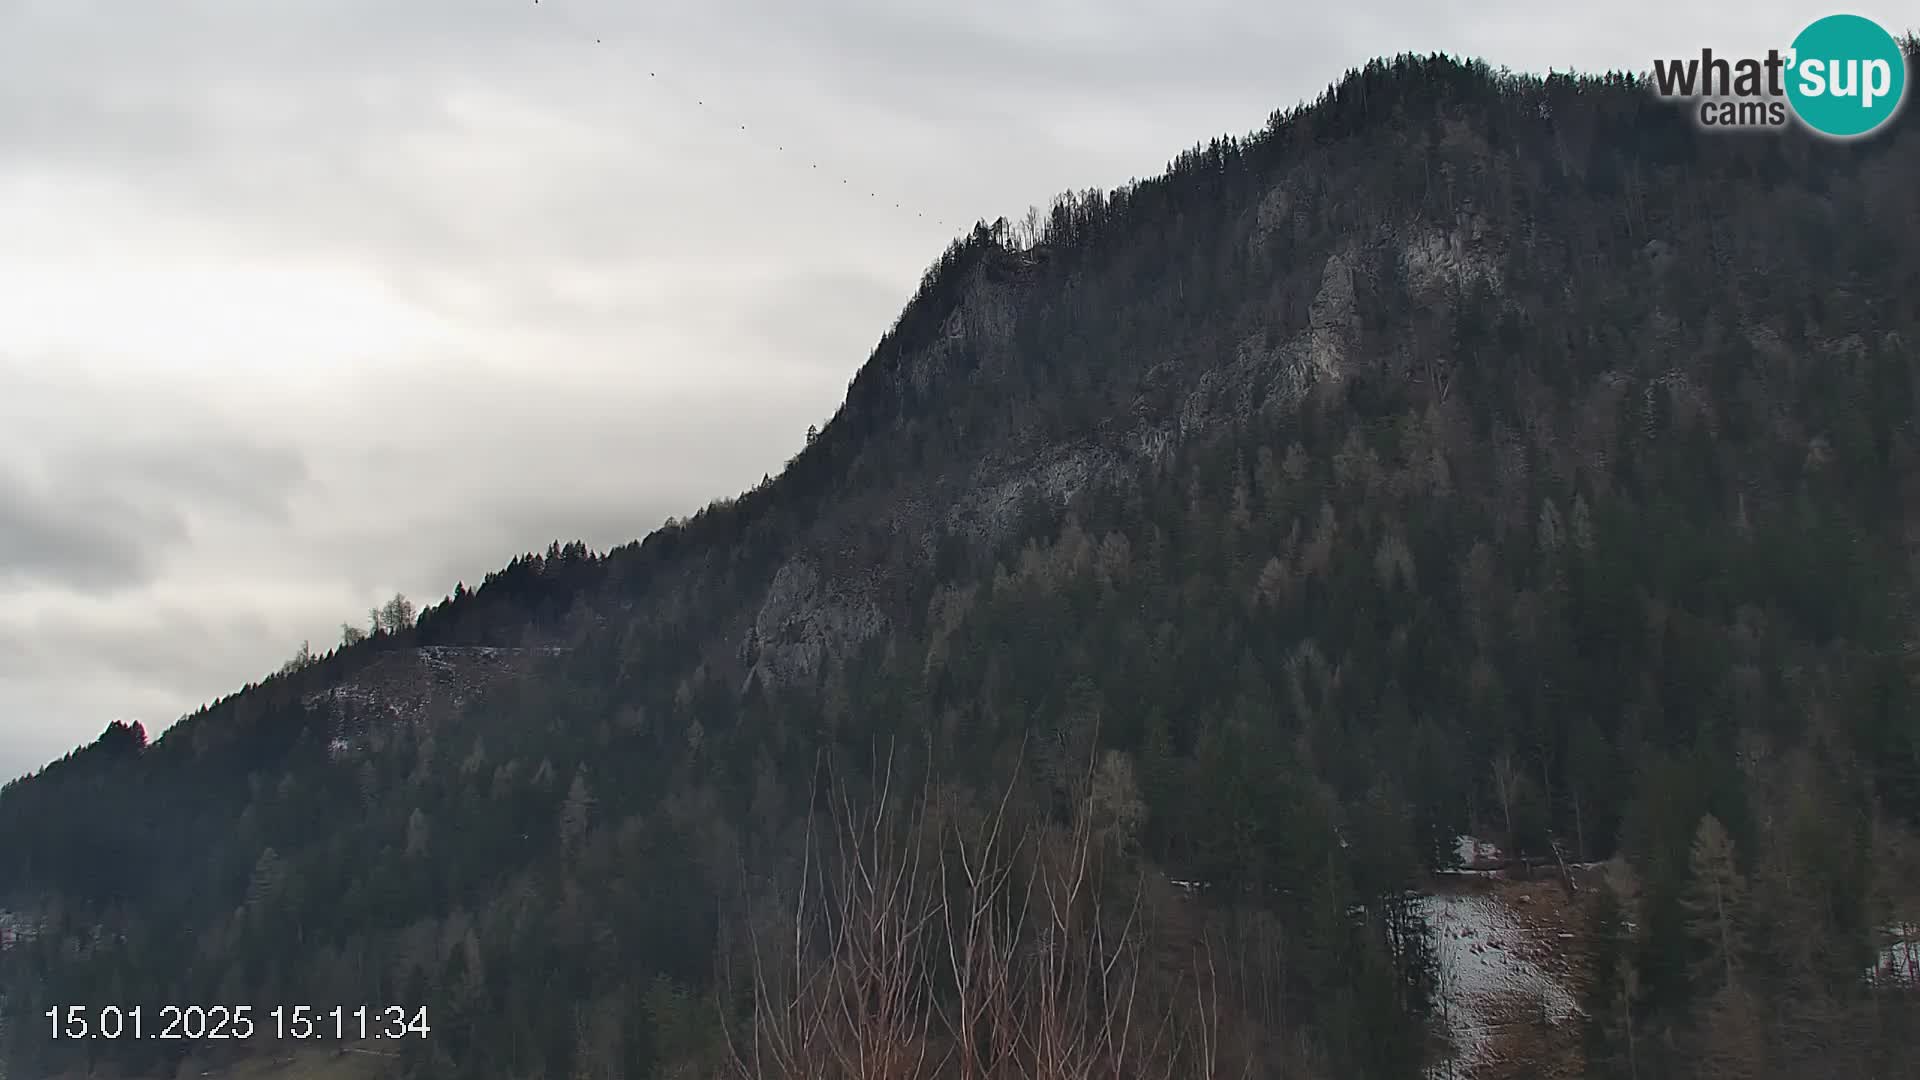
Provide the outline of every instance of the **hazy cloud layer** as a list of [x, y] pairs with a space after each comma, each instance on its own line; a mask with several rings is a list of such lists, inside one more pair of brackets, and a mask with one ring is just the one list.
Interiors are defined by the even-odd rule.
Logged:
[[[610, 546], [773, 473], [838, 401], [850, 376], [946, 242], [974, 219], [1013, 216], [1057, 193], [1152, 175], [1182, 149], [1221, 131], [1246, 132], [1376, 54], [1443, 49], [1522, 69], [1644, 67], [1658, 54], [1780, 46], [1820, 11], [1783, 3], [1707, 6], [1372, 3], [1298, 10], [1237, 0], [976, 2], [693, 0], [635, 6], [606, 0], [172, 0], [18, 0], [0, 6], [0, 776], [24, 772], [127, 716], [154, 727], [275, 667], [307, 637], [320, 646], [395, 588], [425, 603], [556, 537]], [[1887, 4], [1861, 13], [1898, 24]]]

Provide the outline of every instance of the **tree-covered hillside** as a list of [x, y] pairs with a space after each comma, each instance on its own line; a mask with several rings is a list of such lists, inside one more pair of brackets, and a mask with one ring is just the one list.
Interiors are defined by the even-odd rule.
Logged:
[[[1, 954], [8, 1057], [21, 1077], [85, 1068], [153, 1076], [256, 1046], [52, 1039], [43, 1011], [60, 1004], [248, 1004], [375, 1005], [429, 1006], [432, 1035], [397, 1043], [416, 1077], [1414, 1077], [1431, 1060], [1432, 971], [1412, 894], [1467, 829], [1498, 836], [1517, 856], [1616, 864], [1595, 905], [1581, 1050], [1592, 1076], [1909, 1076], [1920, 1053], [1914, 992], [1868, 982], [1882, 927], [1920, 919], [1920, 724], [1912, 650], [1920, 518], [1920, 115], [1860, 143], [1706, 133], [1631, 78], [1514, 77], [1438, 56], [1372, 63], [1258, 134], [1193, 149], [1155, 180], [1063, 199], [1028, 229], [983, 225], [948, 250], [851, 384], [844, 408], [775, 479], [604, 556], [558, 546], [398, 626], [215, 703], [151, 743], [124, 728], [0, 794], [0, 904], [38, 929]], [[384, 656], [420, 648], [516, 650], [518, 668], [445, 707], [322, 708]]]

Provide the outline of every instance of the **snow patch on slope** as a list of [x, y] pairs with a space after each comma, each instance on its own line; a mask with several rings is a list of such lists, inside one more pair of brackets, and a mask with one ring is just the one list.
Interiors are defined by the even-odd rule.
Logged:
[[1920, 924], [1899, 924], [1883, 928], [1883, 938], [1886, 942], [1879, 950], [1874, 967], [1867, 974], [1868, 981], [1876, 986], [1913, 988], [1920, 989]]
[[1540, 965], [1532, 954], [1540, 947], [1497, 895], [1481, 893], [1446, 893], [1421, 897], [1417, 909], [1426, 922], [1436, 963], [1437, 1009], [1457, 1050], [1452, 1065], [1471, 1076], [1476, 1066], [1487, 1063], [1498, 1034], [1512, 1026], [1543, 1018], [1556, 1024], [1579, 1016], [1576, 999], [1560, 979]]

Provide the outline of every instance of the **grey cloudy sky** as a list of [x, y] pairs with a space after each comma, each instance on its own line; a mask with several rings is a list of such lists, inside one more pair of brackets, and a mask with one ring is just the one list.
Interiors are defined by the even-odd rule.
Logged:
[[[1019, 213], [1061, 190], [1111, 186], [1158, 171], [1178, 151], [1215, 133], [1248, 131], [1373, 55], [1441, 49], [1523, 69], [1646, 67], [1655, 55], [1779, 46], [1824, 9], [1788, 3], [1550, 5], [1528, 0], [1287, 6], [1245, 0], [665, 0], [0, 0], [0, 778], [28, 771], [126, 716], [157, 731], [197, 704], [272, 670], [307, 638], [320, 648], [395, 589], [427, 602], [556, 537], [609, 547], [774, 472], [842, 397], [847, 381], [947, 241], [971, 220]], [[1867, 4], [1858, 13], [1903, 26], [1890, 4]]]

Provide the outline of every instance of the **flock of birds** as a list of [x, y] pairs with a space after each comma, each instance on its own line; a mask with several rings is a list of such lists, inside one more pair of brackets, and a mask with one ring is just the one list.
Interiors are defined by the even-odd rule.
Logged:
[[[595, 45], [605, 45], [603, 38], [596, 33], [579, 27], [575, 23], [575, 28], [581, 31], [584, 36], [590, 37]], [[923, 210], [912, 210], [916, 218], [929, 220], [929, 215]], [[935, 215], [930, 219], [937, 225], [946, 226], [945, 218]], [[695, 96], [695, 106], [706, 108], [706, 103], [704, 97]], [[853, 187], [850, 178], [844, 176], [839, 179], [843, 186]], [[779, 143], [774, 146], [776, 152], [785, 153], [785, 143]], [[650, 79], [658, 81], [659, 72], [650, 70], [648, 74]], [[902, 202], [895, 201], [892, 206], [897, 210], [907, 209]], [[869, 191], [869, 197], [876, 200], [880, 198], [878, 191]], [[817, 172], [820, 167], [818, 162], [810, 162], [810, 169]], [[738, 131], [747, 132], [747, 125], [741, 122]], [[547, 4], [548, 10], [553, 12], [555, 5]], [[542, 0], [533, 0], [533, 5], [539, 5]], [[559, 18], [567, 18], [563, 15], [555, 15]]]

